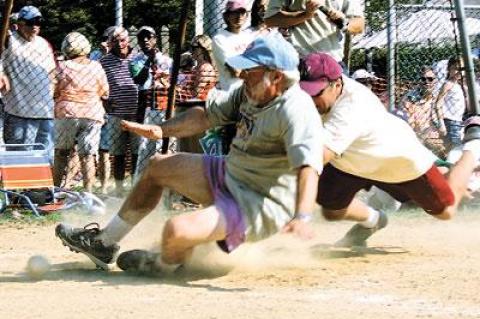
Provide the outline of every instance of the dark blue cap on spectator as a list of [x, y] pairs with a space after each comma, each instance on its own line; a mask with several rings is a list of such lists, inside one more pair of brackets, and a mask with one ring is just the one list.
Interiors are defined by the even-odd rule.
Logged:
[[31, 20], [38, 17], [42, 17], [42, 15], [38, 8], [34, 6], [23, 6], [18, 13], [18, 19], [21, 20]]

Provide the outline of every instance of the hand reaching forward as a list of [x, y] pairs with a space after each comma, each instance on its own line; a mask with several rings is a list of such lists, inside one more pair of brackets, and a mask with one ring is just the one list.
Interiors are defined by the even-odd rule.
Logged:
[[163, 136], [163, 132], [160, 126], [156, 125], [154, 125], [142, 124], [130, 121], [122, 120], [121, 123], [121, 128], [126, 131], [129, 131], [146, 138], [154, 140], [158, 140], [162, 138]]
[[313, 231], [309, 224], [299, 219], [294, 218], [283, 227], [282, 232], [283, 233], [292, 233], [296, 236], [300, 238], [306, 240], [311, 239], [315, 236], [314, 235]]

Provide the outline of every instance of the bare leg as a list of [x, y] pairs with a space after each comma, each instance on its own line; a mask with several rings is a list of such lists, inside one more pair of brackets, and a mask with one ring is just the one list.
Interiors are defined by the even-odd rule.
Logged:
[[110, 175], [111, 165], [108, 151], [100, 150], [99, 153], [99, 174], [101, 185], [101, 193], [105, 193], [107, 192], [108, 180], [110, 179]]
[[[56, 228], [56, 234], [62, 241], [66, 245], [75, 251], [84, 253], [101, 268], [107, 269], [109, 264], [113, 262], [119, 249], [117, 243], [123, 239], [133, 227], [154, 209], [160, 200], [163, 188], [167, 187], [207, 206], [211, 206], [213, 202], [213, 195], [210, 189], [208, 181], [203, 171], [203, 156], [199, 154], [178, 153], [171, 155], [158, 155], [151, 158], [148, 165], [143, 174], [123, 204], [118, 214], [113, 217], [106, 227], [101, 230], [96, 226], [77, 229], [65, 224], [59, 224]], [[225, 222], [215, 208], [205, 210], [176, 217], [168, 222], [164, 233], [166, 254], [165, 260], [169, 262], [182, 261], [190, 254], [191, 250], [196, 244], [211, 240], [221, 239], [225, 237]]]
[[366, 221], [369, 215], [369, 210], [367, 205], [361, 201], [354, 198], [347, 208], [339, 210], [330, 210], [322, 207], [322, 212], [325, 218], [330, 221], [343, 220], [348, 220], [360, 222]]
[[213, 241], [223, 240], [226, 235], [226, 221], [224, 215], [217, 210], [214, 205], [208, 208], [184, 214], [174, 217], [167, 221], [163, 231], [162, 246], [162, 259], [165, 263], [172, 264], [177, 264], [184, 263], [187, 258], [191, 255], [194, 247], [200, 244]]
[[55, 149], [54, 162], [54, 170], [53, 175], [54, 185], [60, 187], [62, 186], [62, 181], [66, 173], [66, 169], [68, 164], [68, 161], [70, 150], [59, 149]]
[[210, 205], [213, 203], [213, 197], [208, 182], [203, 172], [203, 156], [198, 154], [177, 153], [172, 155], [157, 155], [151, 158], [147, 167], [137, 183], [123, 204], [118, 214], [124, 221], [132, 225], [136, 224], [153, 210], [158, 205], [164, 187], [170, 188], [194, 200], [203, 204]]
[[71, 188], [76, 185], [75, 184], [74, 179], [77, 174], [80, 170], [80, 163], [78, 153], [76, 149], [76, 147], [75, 146], [69, 157], [66, 174], [65, 179], [65, 187], [67, 188]]
[[360, 200], [354, 198], [347, 208], [340, 210], [331, 210], [323, 209], [323, 214], [327, 220], [340, 220], [344, 219], [358, 222], [344, 235], [344, 237], [335, 243], [335, 246], [340, 247], [366, 246], [366, 242], [369, 237], [379, 230], [386, 227], [388, 220], [386, 215], [382, 212], [376, 210], [368, 206]]
[[83, 179], [83, 183], [84, 187], [87, 192], [92, 192], [93, 187], [95, 180], [95, 166], [94, 159], [93, 155], [83, 155], [80, 159], [82, 171]]

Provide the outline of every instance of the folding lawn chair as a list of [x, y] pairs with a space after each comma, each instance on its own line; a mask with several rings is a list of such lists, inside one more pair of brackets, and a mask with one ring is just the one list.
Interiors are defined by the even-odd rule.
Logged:
[[49, 161], [48, 152], [43, 144], [34, 143], [36, 144], [4, 144], [0, 145], [0, 192], [4, 194], [4, 201], [1, 209], [2, 213], [11, 203], [11, 197], [16, 197], [21, 199], [32, 211], [38, 218], [40, 215], [35, 204], [31, 200], [32, 196], [25, 195], [24, 191], [31, 190], [45, 190], [52, 193], [51, 199], [54, 200], [54, 187], [51, 166]]

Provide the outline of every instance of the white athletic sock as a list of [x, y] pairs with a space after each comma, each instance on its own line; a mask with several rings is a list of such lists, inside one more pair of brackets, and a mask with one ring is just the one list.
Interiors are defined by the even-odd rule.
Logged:
[[368, 218], [364, 221], [363, 222], [359, 222], [360, 225], [366, 228], [372, 228], [376, 226], [379, 220], [379, 211], [376, 210], [370, 207], [368, 207], [369, 214]]
[[117, 243], [121, 240], [130, 232], [134, 225], [130, 225], [117, 215], [115, 215], [104, 229], [103, 229], [98, 237], [101, 240], [105, 246], [110, 246]]
[[467, 142], [463, 145], [463, 151], [471, 151], [473, 154], [476, 162], [477, 161], [480, 159], [480, 141], [479, 139], [475, 139]]

